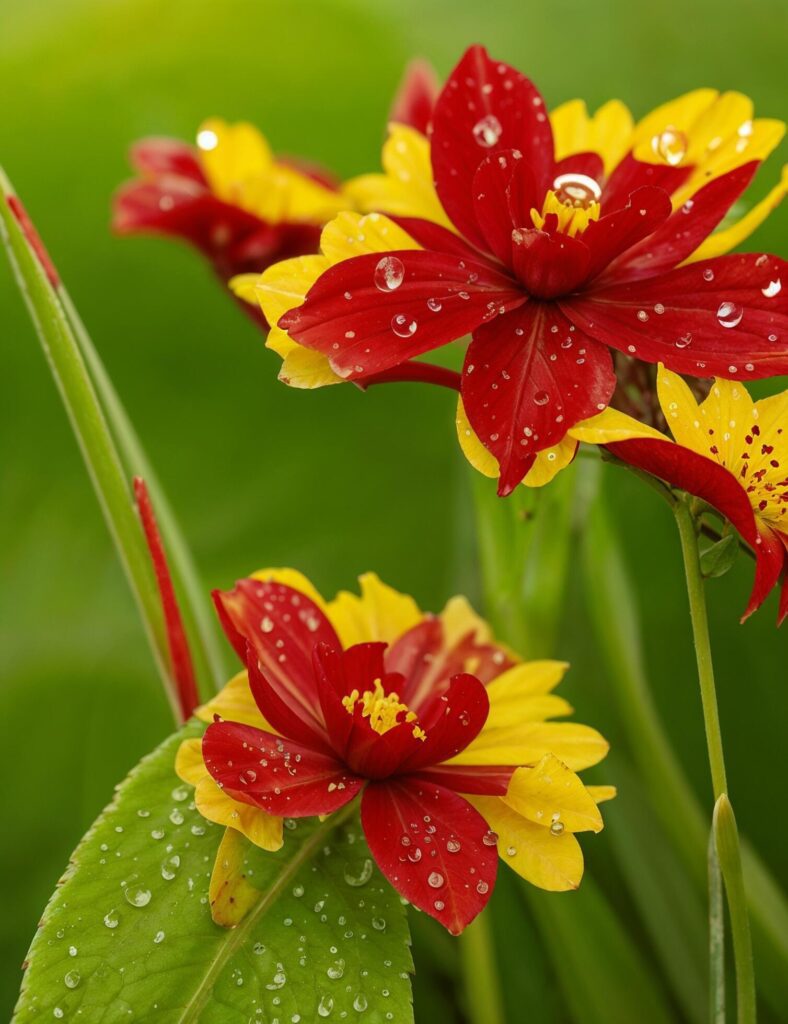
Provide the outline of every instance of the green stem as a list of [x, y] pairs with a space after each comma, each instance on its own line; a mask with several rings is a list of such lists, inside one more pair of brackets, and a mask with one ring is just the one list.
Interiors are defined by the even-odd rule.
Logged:
[[463, 981], [465, 992], [467, 1017], [470, 1024], [504, 1024], [505, 1019], [489, 915], [483, 911], [460, 935], [460, 951]]
[[674, 508], [683, 554], [710, 767], [715, 799], [714, 828], [717, 850], [724, 881], [732, 931], [737, 985], [738, 1024], [754, 1024], [756, 1017], [755, 986], [750, 931], [738, 833], [734, 816], [727, 794], [727, 780], [716, 693], [703, 578], [701, 572], [696, 524], [687, 499], [680, 499]]
[[0, 228], [19, 287], [26, 303], [65, 406], [111, 535], [114, 541], [140, 612], [146, 634], [176, 720], [180, 721], [177, 690], [170, 671], [162, 606], [149, 553], [134, 506], [129, 486], [97, 396], [62, 307], [54, 290], [8, 203], [14, 191], [0, 170]]
[[204, 697], [210, 689], [218, 689], [226, 682], [227, 672], [214, 616], [194, 560], [169, 502], [140, 440], [99, 355], [65, 287], [60, 285], [58, 293], [99, 396], [129, 477], [139, 476], [144, 479], [152, 498], [158, 522], [167, 550], [193, 657], [196, 663], [198, 682]]
[[725, 1024], [725, 946], [724, 913], [722, 882], [715, 832], [713, 827], [709, 835], [708, 852], [709, 927], [709, 1001], [710, 1024]]
[[682, 547], [701, 696], [709, 761], [715, 800], [728, 790], [716, 693], [703, 578], [701, 573], [695, 521], [686, 500], [679, 500], [674, 507]]

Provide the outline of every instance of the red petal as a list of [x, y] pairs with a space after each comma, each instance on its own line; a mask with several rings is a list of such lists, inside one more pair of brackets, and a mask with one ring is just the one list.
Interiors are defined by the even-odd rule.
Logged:
[[566, 157], [555, 164], [554, 173], [554, 180], [565, 174], [581, 174], [591, 178], [600, 183], [604, 180], [604, 162], [598, 153], [589, 151], [589, 152], [576, 153]]
[[452, 679], [447, 691], [421, 713], [418, 723], [427, 734], [426, 739], [418, 742], [399, 768], [400, 772], [410, 772], [445, 761], [461, 752], [478, 736], [485, 724], [489, 711], [489, 699], [482, 683], [471, 674], [459, 674]]
[[[758, 161], [752, 161], [716, 178], [702, 188], [681, 207], [670, 215], [659, 228], [623, 254], [604, 274], [604, 280], [611, 282], [629, 281], [653, 276], [671, 269], [690, 256], [720, 222], [733, 204], [749, 185], [759, 165]], [[634, 207], [639, 205], [637, 196], [647, 190], [639, 190], [629, 200]], [[661, 190], [651, 190], [660, 192], [668, 202], [666, 193]]]
[[300, 344], [324, 353], [339, 376], [355, 379], [378, 373], [463, 336], [488, 319], [526, 301], [515, 282], [488, 266], [448, 254], [417, 250], [403, 250], [384, 254], [367, 254], [344, 261], [327, 270], [310, 290], [303, 305], [285, 314], [278, 323]]
[[485, 157], [473, 178], [473, 199], [476, 218], [490, 250], [507, 266], [512, 266], [512, 232], [515, 227], [532, 224], [530, 213], [532, 207], [541, 208], [544, 192], [537, 187], [531, 168], [518, 152], [507, 150]]
[[451, 789], [457, 792], [466, 794], [502, 796], [506, 794], [512, 775], [518, 768], [511, 766], [470, 765], [454, 765], [441, 764], [414, 773], [411, 778], [425, 780]]
[[[560, 302], [563, 312], [579, 328], [602, 343], [649, 362], [662, 362], [674, 372], [707, 377], [715, 375], [730, 379], [755, 379], [788, 372], [788, 287], [781, 288], [781, 281], [788, 283], [788, 264], [776, 257], [750, 254], [732, 255], [682, 267], [653, 279], [598, 288]], [[771, 298], [763, 291], [779, 289]]]
[[189, 179], [207, 187], [207, 181], [203, 172], [197, 149], [183, 141], [164, 137], [150, 137], [138, 141], [131, 146], [129, 155], [132, 166], [144, 177], [157, 177], [161, 175], [174, 175]]
[[780, 533], [778, 536], [785, 548], [784, 557], [783, 574], [778, 612], [777, 624], [779, 627], [788, 615], [788, 535]]
[[518, 230], [513, 234], [513, 260], [515, 272], [530, 295], [543, 299], [550, 299], [573, 291], [588, 275], [589, 255], [588, 247], [580, 238], [572, 237], [561, 232], [551, 233], [533, 228]]
[[292, 740], [328, 754], [337, 753], [340, 757], [342, 752], [336, 751], [329, 737], [328, 730], [324, 723], [322, 714], [318, 717], [311, 709], [307, 710], [289, 692], [274, 684], [260, 668], [254, 649], [249, 644], [247, 656], [247, 669], [250, 689], [256, 704], [264, 718], [276, 732]]
[[499, 462], [501, 475], [499, 493], [508, 494], [519, 484], [532, 464], [538, 451], [556, 444], [575, 423], [594, 414], [610, 400], [616, 381], [610, 355], [589, 336], [573, 329], [556, 304], [532, 301], [521, 309], [477, 330], [466, 355], [462, 391], [465, 408], [473, 429]]
[[312, 651], [319, 642], [341, 650], [341, 644], [332, 626], [319, 607], [305, 594], [279, 583], [247, 579], [238, 582], [232, 590], [224, 592], [216, 591], [213, 596], [225, 632], [242, 660], [247, 663], [247, 641], [254, 652], [267, 681], [281, 701], [313, 729], [323, 730], [323, 719], [319, 701], [318, 687], [313, 669]]
[[646, 438], [617, 442], [607, 446], [618, 458], [664, 480], [677, 487], [705, 500], [730, 521], [747, 543], [751, 544], [756, 556], [756, 573], [754, 587], [743, 619], [758, 608], [777, 581], [784, 562], [784, 549], [771, 529], [759, 530], [756, 518], [745, 490], [730, 471], [715, 461], [672, 442]]
[[631, 193], [641, 186], [658, 186], [670, 195], [686, 181], [693, 169], [690, 165], [678, 167], [665, 163], [655, 164], [640, 162], [629, 153], [617, 166], [603, 189], [601, 201], [604, 213], [625, 205]]
[[409, 62], [392, 104], [389, 120], [408, 125], [425, 135], [431, 119], [434, 106], [440, 91], [440, 84], [435, 70], [427, 60], [417, 57]]
[[197, 687], [190, 650], [168, 564], [167, 558], [146, 484], [140, 477], [134, 477], [133, 486], [139, 514], [152, 562], [163, 609], [173, 678], [176, 684], [182, 720], [186, 721], [192, 714], [199, 701]]
[[630, 197], [626, 206], [590, 223], [582, 237], [583, 241], [590, 250], [590, 259], [586, 278], [591, 279], [604, 270], [612, 260], [643, 239], [653, 235], [654, 231], [671, 216], [672, 205], [668, 195], [662, 188], [644, 187], [635, 191]]
[[454, 232], [439, 224], [421, 218], [407, 217], [393, 215], [389, 217], [400, 226], [425, 250], [456, 255], [462, 259], [478, 262], [490, 267], [494, 271], [501, 272], [501, 267], [487, 253], [476, 249]]
[[461, 232], [475, 245], [483, 247], [484, 237], [477, 222], [473, 202], [473, 179], [479, 165], [485, 157], [503, 150], [519, 150], [532, 169], [543, 195], [552, 180], [553, 158], [552, 132], [543, 99], [531, 82], [510, 66], [491, 60], [482, 46], [472, 46], [465, 54], [449, 78], [435, 106], [431, 150], [437, 192], [448, 215]]
[[350, 801], [363, 786], [364, 780], [350, 773], [338, 760], [295, 742], [240, 723], [218, 722], [209, 726], [203, 738], [202, 751], [206, 766], [214, 780], [233, 798], [257, 806], [274, 815], [301, 817], [331, 813]]
[[435, 918], [454, 935], [460, 933], [484, 907], [494, 887], [497, 869], [497, 848], [484, 842], [490, 833], [487, 821], [466, 801], [449, 789], [419, 780], [399, 779], [395, 781], [367, 785], [362, 797], [361, 821], [369, 847], [381, 870], [395, 888], [412, 904]]

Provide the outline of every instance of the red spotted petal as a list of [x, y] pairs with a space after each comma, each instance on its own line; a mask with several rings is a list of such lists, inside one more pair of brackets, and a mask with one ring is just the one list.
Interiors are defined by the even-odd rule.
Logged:
[[500, 463], [499, 494], [508, 494], [518, 485], [530, 468], [538, 451], [558, 443], [573, 424], [592, 415], [607, 404], [617, 383], [608, 351], [583, 332], [575, 330], [556, 305], [533, 301], [517, 311], [477, 330], [466, 355], [462, 388], [464, 406], [474, 431]]
[[[759, 165], [757, 161], [752, 161], [716, 178], [706, 185], [662, 223], [654, 232], [628, 250], [609, 267], [602, 279], [607, 282], [619, 282], [636, 280], [668, 271], [690, 256], [717, 226], [733, 204], [749, 185]], [[647, 190], [640, 190], [631, 197], [631, 206], [640, 206], [637, 196]]]
[[552, 131], [543, 99], [533, 84], [516, 70], [505, 64], [491, 60], [482, 46], [473, 46], [466, 52], [447, 82], [435, 106], [431, 150], [437, 192], [448, 215], [461, 232], [477, 246], [484, 247], [484, 235], [477, 222], [473, 199], [473, 180], [480, 163], [486, 156], [505, 150], [519, 150], [531, 168], [543, 195], [552, 180], [553, 158]]
[[362, 797], [361, 822], [373, 857], [391, 884], [412, 904], [435, 918], [454, 935], [460, 933], [484, 907], [494, 887], [497, 869], [497, 850], [495, 844], [488, 845], [490, 832], [487, 822], [467, 801], [447, 788], [416, 779], [399, 779], [367, 785]]
[[408, 125], [425, 135], [432, 116], [433, 108], [440, 91], [440, 84], [436, 72], [429, 62], [420, 57], [409, 61], [393, 102], [389, 117], [390, 121]]
[[730, 471], [712, 459], [672, 442], [643, 438], [614, 443], [607, 446], [618, 458], [705, 500], [730, 521], [747, 543], [751, 544], [756, 556], [756, 573], [754, 587], [743, 619], [758, 608], [777, 581], [784, 564], [785, 552], [779, 539], [770, 528], [760, 529], [746, 492]]
[[301, 817], [331, 813], [349, 802], [364, 785], [364, 780], [352, 774], [337, 759], [315, 751], [308, 747], [247, 725], [231, 722], [217, 722], [209, 726], [203, 738], [202, 751], [206, 766], [214, 780], [233, 798], [262, 808], [268, 813], [280, 816]]
[[478, 736], [485, 724], [489, 711], [489, 699], [482, 683], [472, 675], [460, 674], [453, 678], [447, 690], [419, 716], [419, 724], [427, 734], [425, 739], [419, 742], [401, 765], [400, 772], [410, 772], [445, 761], [461, 752]]
[[341, 644], [332, 626], [319, 607], [308, 596], [277, 582], [246, 579], [238, 582], [231, 591], [214, 591], [214, 600], [225, 632], [242, 660], [247, 664], [247, 642], [252, 650], [270, 687], [287, 707], [314, 730], [323, 732], [323, 719], [312, 661], [312, 651], [319, 642], [340, 649]]
[[130, 161], [135, 170], [145, 177], [158, 177], [162, 175], [174, 175], [189, 179], [207, 187], [207, 181], [203, 172], [198, 151], [192, 146], [179, 140], [163, 137], [152, 137], [139, 140], [130, 147]]
[[484, 795], [505, 796], [512, 776], [517, 769], [513, 766], [461, 765], [440, 764], [430, 768], [421, 770], [409, 777], [424, 780], [452, 789], [456, 792], [472, 795]]
[[[513, 235], [513, 260], [515, 272], [531, 296], [548, 299], [573, 291], [588, 274], [589, 250], [583, 240], [558, 232], [553, 233], [533, 228], [516, 230]], [[556, 215], [548, 215], [545, 226], [549, 228]]]
[[632, 192], [643, 186], [657, 186], [671, 195], [686, 181], [693, 170], [692, 166], [672, 166], [666, 163], [652, 164], [638, 161], [630, 153], [615, 168], [603, 189], [601, 201], [603, 212], [607, 213], [626, 204]]
[[668, 195], [662, 188], [644, 187], [635, 191], [630, 197], [627, 205], [590, 223], [582, 237], [583, 241], [590, 251], [590, 257], [586, 278], [591, 279], [604, 270], [618, 255], [649, 236], [671, 216], [672, 206]]
[[337, 264], [323, 274], [309, 292], [303, 305], [285, 314], [278, 322], [298, 343], [326, 354], [338, 375], [354, 380], [381, 372], [467, 334], [484, 321], [525, 301], [523, 294], [509, 278], [487, 266], [447, 254], [416, 250], [404, 250], [384, 254], [366, 254]]
[[649, 362], [662, 362], [675, 372], [698, 376], [720, 376], [731, 379], [755, 379], [788, 372], [788, 286], [788, 263], [774, 256], [748, 254], [727, 256], [681, 267], [659, 277], [625, 284], [595, 288], [583, 295], [567, 297], [558, 304], [572, 323], [599, 342]]

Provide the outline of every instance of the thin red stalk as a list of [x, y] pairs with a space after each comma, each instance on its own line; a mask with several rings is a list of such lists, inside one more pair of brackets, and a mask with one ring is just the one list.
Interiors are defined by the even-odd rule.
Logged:
[[25, 208], [18, 196], [12, 195], [7, 197], [7, 203], [18, 223], [26, 239], [40, 263], [52, 287], [56, 289], [60, 286], [60, 279], [55, 266], [41, 238], [29, 217]]
[[199, 702], [196, 680], [191, 655], [166, 556], [147, 487], [142, 477], [135, 477], [133, 483], [139, 514], [147, 542], [157, 582], [163, 610], [173, 678], [176, 685], [178, 701], [183, 721], [188, 719]]
[[428, 383], [448, 388], [460, 392], [461, 375], [453, 370], [432, 364], [414, 361], [408, 361], [398, 366], [364, 378], [355, 382], [364, 391], [368, 386], [385, 383], [416, 382]]

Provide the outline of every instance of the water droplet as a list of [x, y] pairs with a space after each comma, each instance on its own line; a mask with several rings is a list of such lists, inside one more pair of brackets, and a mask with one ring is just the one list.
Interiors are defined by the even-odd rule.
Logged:
[[376, 286], [380, 291], [387, 292], [393, 291], [400, 287], [404, 279], [405, 269], [403, 262], [397, 256], [385, 256], [379, 260], [375, 267], [373, 279]]
[[430, 873], [427, 880], [431, 888], [439, 888], [443, 886], [445, 882], [443, 875], [436, 871]]
[[475, 141], [484, 148], [490, 148], [497, 144], [501, 137], [502, 131], [502, 127], [500, 121], [493, 114], [488, 114], [477, 121], [472, 130]]
[[373, 872], [373, 863], [370, 858], [366, 858], [363, 862], [360, 870], [357, 875], [348, 867], [346, 866], [343, 873], [345, 882], [349, 885], [355, 887], [360, 887], [366, 885], [372, 876]]
[[160, 944], [164, 941], [165, 937], [165, 932], [160, 930], [155, 935], [153, 941], [156, 944]]
[[781, 290], [781, 279], [775, 279], [777, 280], [770, 281], [768, 285], [762, 289], [762, 292], [765, 297], [770, 298], [779, 294]]
[[553, 836], [557, 836], [561, 835], [564, 831], [565, 827], [563, 823], [559, 820], [556, 820], [551, 823], [550, 828], [550, 832]]
[[480, 880], [477, 884], [476, 889], [478, 893], [482, 895], [486, 894], [489, 890], [489, 885], [486, 881]]
[[274, 623], [271, 618], [266, 616], [267, 617], [262, 618], [260, 624], [260, 628], [262, 632], [267, 634], [272, 632], [274, 629]]
[[706, 282], [710, 282], [714, 280], [714, 272], [712, 268], [707, 268], [703, 270], [703, 278]]
[[487, 846], [495, 846], [497, 843], [499, 838], [497, 833], [489, 829], [482, 838], [482, 842]]
[[130, 887], [124, 890], [124, 895], [128, 903], [133, 907], [140, 908], [147, 906], [151, 899], [151, 894], [150, 890], [136, 887]]
[[401, 338], [410, 338], [416, 331], [418, 326], [416, 321], [407, 315], [401, 313], [394, 316], [391, 321], [391, 327], [394, 334]]
[[733, 328], [739, 325], [743, 317], [743, 308], [734, 303], [729, 301], [724, 301], [719, 306], [716, 314], [720, 325], [726, 328]]
[[368, 1003], [366, 996], [359, 992], [355, 998], [353, 1004], [353, 1008], [358, 1012], [362, 1012], [367, 1009]]
[[542, 390], [537, 392], [534, 396], [534, 403], [538, 406], [543, 406], [549, 403], [549, 394], [545, 391]]
[[458, 853], [461, 848], [461, 844], [459, 840], [455, 839], [449, 839], [446, 844], [447, 851], [451, 853]]
[[553, 183], [553, 190], [560, 202], [569, 207], [587, 209], [601, 198], [602, 190], [597, 181], [589, 176], [577, 173], [568, 173], [557, 176]]
[[427, 299], [427, 307], [433, 312], [437, 312], [441, 311], [442, 307], [442, 303], [438, 299], [434, 298]]
[[436, 900], [433, 905], [434, 909], [440, 913], [445, 907], [444, 901], [440, 900]]
[[180, 856], [175, 854], [165, 860], [161, 866], [161, 874], [164, 879], [170, 881], [176, 877], [177, 870], [180, 866]]
[[80, 974], [76, 971], [73, 970], [66, 973], [64, 977], [64, 983], [67, 988], [74, 989], [79, 985], [81, 978]]
[[648, 313], [644, 310], [639, 310], [637, 313], [637, 319], [642, 322], [647, 322], [649, 318]]
[[691, 344], [692, 340], [692, 336], [691, 332], [687, 332], [676, 340], [675, 345], [677, 348], [682, 349], [687, 348]]
[[182, 811], [178, 808], [173, 808], [169, 815], [169, 819], [173, 825], [179, 826], [183, 824], [184, 820], [184, 816]]
[[332, 997], [324, 995], [321, 998], [317, 1008], [318, 1017], [327, 1018], [331, 1013], [334, 1006], [334, 1001]]
[[671, 166], [677, 166], [685, 156], [688, 148], [688, 140], [684, 133], [672, 127], [668, 127], [659, 134], [654, 136], [651, 143], [653, 152]]
[[374, 917], [372, 920], [372, 925], [375, 930], [380, 931], [384, 931], [386, 927], [386, 922], [384, 918], [380, 917]]
[[114, 929], [118, 927], [120, 920], [117, 912], [113, 909], [108, 912], [103, 918], [103, 922], [106, 927], [110, 929]]
[[331, 966], [327, 968], [326, 973], [331, 980], [338, 980], [343, 977], [345, 969], [345, 959], [337, 959]]
[[660, 303], [656, 303], [653, 308], [655, 313], [658, 315], [664, 314], [665, 308], [664, 304]]
[[70, 957], [75, 957], [78, 955], [78, 951], [77, 947], [73, 946], [70, 946], [68, 952]]
[[62, 1019], [64, 1016], [64, 1011], [57, 1005], [53, 1010], [53, 1016], [58, 1019]]
[[257, 778], [257, 773], [252, 769], [247, 769], [239, 775], [239, 780], [242, 784], [247, 785], [254, 783]]
[[[183, 802], [188, 798], [190, 791], [190, 787], [187, 785], [179, 785], [171, 791], [171, 798], [178, 802]], [[139, 811], [140, 816], [147, 816], [147, 813], [144, 815]]]

